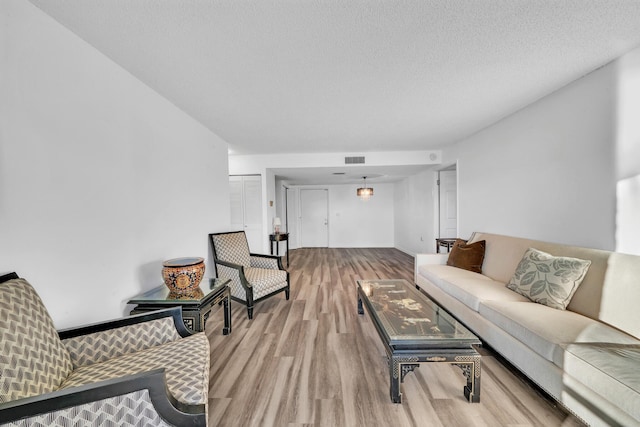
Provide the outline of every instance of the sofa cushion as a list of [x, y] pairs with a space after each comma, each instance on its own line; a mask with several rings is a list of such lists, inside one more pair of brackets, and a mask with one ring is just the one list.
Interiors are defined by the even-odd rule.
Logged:
[[[566, 256], [590, 260], [592, 263], [583, 281], [566, 309], [597, 319], [601, 319], [603, 291], [602, 285], [609, 270], [608, 265], [610, 256], [616, 254], [608, 251], [572, 246], [480, 232], [475, 232], [469, 242], [485, 240], [486, 244], [485, 258], [483, 262], [483, 274], [496, 280], [508, 283], [527, 248], [533, 247], [553, 255]], [[633, 285], [633, 280], [620, 280], [618, 276], [612, 285], [612, 290], [620, 290]], [[626, 325], [622, 326], [609, 320], [605, 321], [627, 331], [633, 319], [624, 314], [621, 318], [625, 319]], [[633, 273], [627, 276], [629, 262], [621, 262], [623, 274], [630, 279], [635, 279]], [[635, 327], [635, 331], [640, 332], [640, 327]], [[640, 326], [640, 321], [635, 323]]]
[[565, 310], [571, 299], [585, 276], [592, 261], [566, 257], [556, 257], [530, 247], [523, 256], [507, 286], [508, 288], [525, 296], [535, 302], [557, 309]]
[[435, 285], [473, 310], [478, 312], [480, 303], [484, 300], [518, 301], [522, 302], [529, 300], [527, 298], [512, 291], [506, 288], [503, 283], [495, 281], [481, 274], [445, 265], [424, 265], [419, 267], [418, 272]]
[[585, 342], [604, 342], [626, 344], [639, 344], [640, 342], [631, 336], [600, 322], [570, 311], [557, 310], [543, 305], [529, 302], [490, 301], [486, 300], [480, 303], [479, 313], [485, 318], [529, 347], [541, 356], [562, 368], [564, 361], [564, 351], [561, 345], [566, 343]]
[[0, 403], [37, 395], [57, 390], [60, 385], [72, 371], [72, 363], [68, 352], [60, 340], [52, 320], [38, 295], [26, 280], [18, 278], [8, 280], [0, 285]]
[[447, 265], [467, 270], [478, 273], [482, 273], [482, 267], [485, 251], [485, 241], [478, 241], [468, 245], [465, 240], [460, 239], [456, 239], [447, 260]]
[[161, 368], [165, 368], [167, 385], [170, 392], [178, 401], [188, 404], [206, 404], [208, 396], [209, 358], [209, 342], [204, 333], [198, 333], [191, 336], [145, 350], [115, 358], [99, 363], [78, 368], [73, 372], [61, 386], [61, 388], [68, 388]]
[[[640, 300], [640, 285], [638, 281], [640, 274], [640, 256], [618, 253], [611, 253], [602, 290], [602, 296], [598, 315], [599, 319], [640, 339], [640, 311], [637, 306]], [[569, 309], [575, 304], [576, 295], [573, 299]], [[579, 291], [582, 291], [583, 283]], [[594, 268], [592, 264], [590, 271]]]
[[640, 376], [637, 369], [640, 364], [640, 344], [580, 343], [578, 344], [570, 344], [565, 347], [565, 359], [564, 368], [565, 372], [607, 399], [616, 396], [615, 404], [634, 418], [640, 419]]

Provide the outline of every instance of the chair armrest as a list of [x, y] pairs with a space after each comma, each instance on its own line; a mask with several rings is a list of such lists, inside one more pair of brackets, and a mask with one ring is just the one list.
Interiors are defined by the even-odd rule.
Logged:
[[216, 258], [215, 263], [218, 264], [239, 270], [243, 270], [244, 268], [244, 266], [226, 261], [225, 261], [217, 259]]
[[[216, 259], [215, 262], [216, 264], [237, 270], [238, 274], [238, 279], [241, 285], [246, 289], [251, 288], [251, 284], [247, 280], [244, 271], [244, 266], [237, 264], [229, 262]], [[233, 280], [235, 279], [231, 278], [233, 282]]]
[[275, 269], [284, 270], [282, 263], [282, 257], [278, 256], [260, 254], [256, 254], [250, 253], [250, 262], [252, 267], [258, 268]]
[[424, 254], [415, 254], [414, 271], [414, 282], [417, 284], [418, 270], [421, 265], [441, 265], [446, 264], [449, 254], [431, 253]]
[[93, 364], [109, 359], [171, 342], [193, 334], [184, 326], [180, 306], [168, 309], [161, 310], [104, 322], [58, 331], [59, 336], [66, 348], [69, 352], [74, 368]]
[[[180, 426], [189, 425], [206, 426], [206, 405], [189, 405], [179, 402], [167, 391], [164, 368], [150, 371], [52, 392], [0, 404], [0, 424], [19, 421], [24, 419], [33, 420], [29, 424], [51, 425], [52, 420], [63, 418], [73, 419], [78, 413], [89, 414], [95, 417], [94, 422], [105, 418], [118, 426], [132, 421], [133, 426], [148, 423], [149, 412], [154, 413], [158, 416], [158, 421], [163, 420], [172, 425]], [[91, 420], [82, 420], [90, 424]], [[119, 411], [113, 412], [114, 406]]]

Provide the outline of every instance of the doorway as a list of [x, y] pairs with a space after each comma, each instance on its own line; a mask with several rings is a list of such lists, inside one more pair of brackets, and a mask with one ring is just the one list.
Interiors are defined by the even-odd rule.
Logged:
[[457, 174], [456, 165], [438, 172], [439, 218], [439, 238], [454, 238], [458, 236], [457, 221]]
[[250, 176], [229, 176], [230, 194], [230, 222], [231, 230], [235, 231], [244, 230], [251, 252], [261, 252], [263, 248], [262, 225], [262, 182], [260, 174]]
[[300, 189], [300, 247], [328, 247], [328, 189]]

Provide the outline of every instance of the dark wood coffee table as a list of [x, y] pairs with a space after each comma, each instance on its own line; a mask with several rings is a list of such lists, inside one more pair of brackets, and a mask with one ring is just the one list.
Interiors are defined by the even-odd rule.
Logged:
[[463, 392], [469, 402], [480, 402], [481, 357], [473, 346], [482, 344], [479, 339], [438, 305], [405, 280], [358, 280], [357, 285], [358, 313], [363, 315], [365, 306], [385, 346], [389, 362], [390, 394], [392, 402], [401, 403], [400, 384], [407, 373], [411, 372], [424, 362], [445, 362], [459, 366], [468, 381]]
[[231, 323], [230, 304], [231, 298], [229, 285], [230, 279], [204, 279], [197, 289], [192, 294], [173, 295], [165, 285], [152, 289], [135, 297], [128, 301], [129, 304], [138, 304], [129, 314], [135, 314], [178, 306], [182, 308], [183, 321], [189, 330], [196, 332], [204, 331], [207, 320], [214, 305], [219, 304], [224, 304], [224, 323], [223, 334], [228, 335], [231, 331]]

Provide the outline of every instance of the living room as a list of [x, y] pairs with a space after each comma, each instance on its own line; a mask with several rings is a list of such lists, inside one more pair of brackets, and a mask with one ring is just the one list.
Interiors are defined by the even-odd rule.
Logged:
[[[4, 37], [0, 46], [0, 128], [0, 200], [1, 272], [16, 271], [30, 280], [46, 304], [58, 329], [126, 315], [128, 298], [159, 284], [162, 260], [189, 255], [205, 256], [212, 266], [207, 233], [229, 229], [229, 174], [265, 174], [265, 189], [276, 195], [276, 176], [266, 176], [275, 166], [267, 162], [234, 172], [227, 139], [204, 125], [196, 114], [179, 107], [167, 97], [180, 98], [180, 93], [163, 94], [152, 87], [154, 63], [149, 55], [150, 69], [127, 70], [111, 58], [116, 54], [106, 47], [91, 45], [52, 17], [55, 7], [46, 14], [36, 2], [13, 0], [0, 3], [0, 23]], [[564, 75], [543, 95], [523, 105], [513, 105], [509, 113], [446, 145], [425, 148], [441, 152], [440, 163], [388, 186], [394, 204], [389, 245], [411, 254], [435, 251], [434, 173], [441, 167], [456, 164], [458, 175], [458, 236], [467, 238], [476, 230], [608, 250], [640, 254], [637, 223], [622, 220], [638, 212], [640, 161], [640, 126], [635, 118], [640, 98], [640, 32], [636, 34], [598, 57], [616, 54], [570, 80]], [[333, 150], [336, 163], [348, 155], [403, 151], [391, 144], [370, 149]], [[640, 9], [633, 3], [613, 2], [627, 5], [626, 20], [640, 22]], [[278, 207], [265, 211], [264, 230], [269, 230]], [[229, 99], [228, 109], [243, 108]], [[349, 184], [354, 200], [356, 184]], [[483, 109], [482, 104], [467, 109]]]
[[[3, 137], [3, 258], [5, 269], [30, 270], [33, 282], [47, 281], [44, 298], [53, 302], [72, 291], [79, 301], [103, 300], [101, 307], [84, 304], [71, 310], [54, 305], [54, 316], [60, 327], [120, 315], [127, 296], [156, 282], [159, 261], [188, 253], [207, 254], [206, 233], [223, 229], [229, 221], [227, 143], [28, 2], [4, 3], [3, 24], [9, 36], [5, 42]], [[442, 165], [457, 163], [459, 178], [459, 236], [468, 237], [472, 231], [481, 230], [612, 250], [616, 248], [616, 188], [618, 181], [635, 177], [640, 170], [637, 142], [639, 130], [633, 118], [639, 96], [637, 83], [638, 51], [634, 51], [529, 106], [521, 106], [515, 114], [443, 150]], [[433, 250], [435, 234], [431, 199], [433, 180], [423, 172], [395, 185], [395, 195], [408, 194], [394, 208], [394, 246], [413, 254]], [[72, 260], [75, 274], [65, 274]], [[213, 183], [208, 186], [187, 185], [197, 182]], [[426, 216], [413, 215], [416, 209]]]

